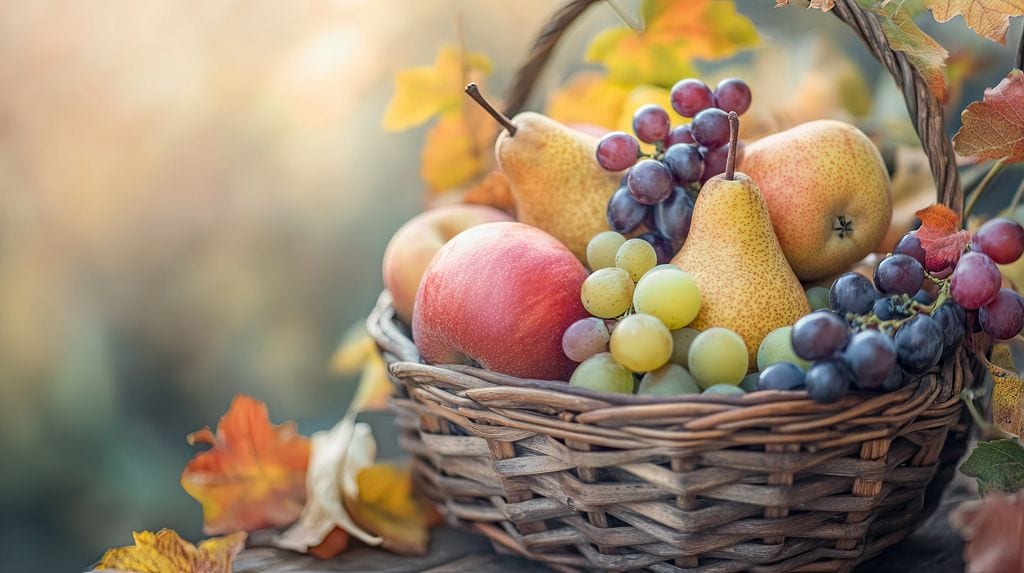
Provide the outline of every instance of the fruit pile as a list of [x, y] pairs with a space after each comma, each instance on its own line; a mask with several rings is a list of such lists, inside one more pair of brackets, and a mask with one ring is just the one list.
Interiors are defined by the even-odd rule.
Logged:
[[[654, 104], [643, 105], [633, 115], [634, 137], [622, 131], [608, 133], [597, 143], [596, 156], [599, 166], [611, 172], [627, 171], [607, 204], [607, 220], [611, 229], [622, 234], [632, 233], [644, 223], [649, 230], [639, 236], [654, 247], [659, 263], [667, 263], [679, 249], [689, 231], [694, 202], [692, 197], [708, 179], [725, 172], [730, 132], [729, 111], [741, 116], [751, 105], [751, 90], [743, 80], [732, 78], [723, 80], [713, 92], [703, 81], [691, 78], [678, 81], [670, 92], [671, 106], [681, 116], [692, 119], [691, 123], [672, 127], [666, 109]], [[640, 142], [653, 145], [651, 153], [642, 151]], [[737, 164], [742, 159], [743, 143], [738, 143]]]

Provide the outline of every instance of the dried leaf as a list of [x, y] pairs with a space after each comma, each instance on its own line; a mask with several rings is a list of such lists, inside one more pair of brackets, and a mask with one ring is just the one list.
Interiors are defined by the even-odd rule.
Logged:
[[346, 479], [354, 480], [356, 472], [372, 463], [376, 453], [376, 445], [370, 428], [366, 423], [354, 423], [354, 415], [348, 415], [331, 430], [312, 435], [312, 452], [307, 480], [305, 484], [308, 500], [297, 522], [273, 541], [276, 546], [300, 552], [307, 552], [316, 547], [320, 547], [319, 555], [333, 556], [326, 546], [329, 537], [337, 527], [369, 545], [379, 545], [382, 539], [363, 529], [353, 521], [343, 504], [342, 493], [343, 484]]
[[464, 184], [476, 178], [490, 168], [493, 162], [493, 142], [499, 128], [498, 124], [481, 108], [473, 103], [462, 112], [443, 115], [435, 125], [428, 131], [421, 154], [421, 177], [434, 192], [441, 191]]
[[330, 368], [332, 372], [342, 375], [349, 375], [362, 372], [356, 394], [350, 409], [355, 412], [387, 410], [392, 390], [392, 385], [387, 375], [387, 369], [374, 340], [366, 333], [365, 320], [360, 320], [349, 329], [330, 360]]
[[732, 1], [691, 0], [684, 2], [669, 0], [645, 0], [642, 8], [645, 24], [644, 31], [637, 32], [628, 27], [612, 28], [601, 33], [593, 39], [586, 53], [586, 61], [603, 63], [608, 71], [610, 80], [630, 85], [647, 84], [669, 87], [680, 78], [694, 76], [692, 58], [715, 59], [728, 57], [743, 49], [755, 46], [759, 40], [756, 29], [751, 21], [737, 11]]
[[276, 426], [271, 425], [265, 404], [248, 396], [238, 395], [219, 422], [216, 435], [208, 428], [189, 434], [188, 444], [205, 443], [213, 446], [210, 450], [196, 454], [189, 462], [181, 476], [181, 484], [186, 492], [201, 503], [204, 516], [204, 530], [208, 535], [289, 525], [298, 517], [305, 502], [305, 479], [309, 456], [309, 440], [298, 433], [293, 421]]
[[953, 524], [967, 541], [964, 553], [967, 573], [1024, 573], [1024, 492], [1019, 492], [1012, 496], [992, 495], [983, 500], [966, 502], [956, 509], [951, 518]]
[[916, 212], [917, 217], [922, 220], [922, 224], [917, 234], [926, 255], [926, 267], [934, 269], [941, 269], [956, 263], [970, 241], [970, 233], [960, 228], [960, 216], [946, 205], [936, 204]]
[[1024, 0], [925, 0], [925, 6], [931, 10], [936, 21], [941, 22], [946, 22], [958, 15], [962, 15], [970, 28], [980, 35], [1005, 45], [1005, 37], [1009, 24], [1009, 17], [1024, 15]]
[[1008, 433], [1017, 436], [1024, 435], [1024, 381], [1015, 367], [1009, 345], [1005, 343], [999, 343], [993, 346], [991, 361], [986, 364], [993, 382], [991, 406], [992, 420], [999, 428]]
[[879, 2], [875, 0], [857, 0], [862, 7], [879, 16], [879, 20], [884, 34], [893, 50], [903, 52], [920, 74], [931, 92], [941, 100], [946, 100], [946, 89], [943, 71], [948, 54], [947, 50], [920, 29], [914, 22], [911, 14], [904, 5], [904, 2]]
[[238, 532], [222, 537], [210, 538], [199, 543], [198, 547], [184, 540], [174, 530], [162, 529], [157, 534], [147, 531], [133, 533], [135, 545], [109, 549], [97, 565], [94, 571], [108, 571], [113, 570], [125, 573], [231, 573], [233, 559], [243, 549], [247, 535], [245, 532]]
[[322, 540], [320, 544], [309, 548], [308, 553], [319, 559], [324, 560], [330, 559], [344, 552], [348, 547], [350, 536], [346, 531], [336, 527]]
[[[827, 12], [834, 8], [834, 0], [810, 0], [807, 8], [820, 10], [823, 12]], [[786, 6], [789, 4], [789, 0], [776, 0], [775, 8]]]
[[1011, 162], [1024, 161], [1024, 71], [1014, 70], [994, 88], [985, 89], [982, 102], [972, 102], [962, 113], [962, 126], [953, 139], [954, 149], [958, 155], [976, 160], [997, 159], [1007, 158]]
[[960, 470], [963, 474], [977, 479], [979, 492], [984, 496], [992, 492], [1013, 492], [1024, 488], [1024, 448], [1017, 439], [1003, 439], [986, 442], [979, 442], [966, 461], [961, 465]]
[[515, 200], [511, 190], [511, 184], [506, 174], [498, 169], [491, 172], [472, 188], [463, 195], [462, 202], [472, 204], [486, 205], [500, 209], [511, 215], [515, 215]]
[[365, 319], [361, 319], [349, 327], [329, 361], [329, 368], [332, 373], [340, 375], [351, 375], [361, 371], [371, 356], [377, 352], [376, 344], [366, 331], [365, 324]]
[[631, 88], [622, 84], [612, 82], [603, 74], [589, 71], [576, 74], [549, 95], [545, 112], [550, 117], [566, 125], [594, 125], [609, 129], [615, 129], [623, 110]]
[[485, 55], [474, 53], [464, 53], [456, 46], [445, 46], [438, 53], [433, 66], [418, 67], [400, 71], [395, 76], [395, 94], [389, 103], [383, 118], [383, 128], [392, 131], [400, 131], [420, 125], [438, 115], [458, 109], [463, 105], [465, 96], [462, 88], [470, 81], [480, 81], [491, 73], [492, 63]]
[[366, 528], [383, 537], [382, 547], [396, 553], [407, 555], [420, 555], [426, 553], [430, 527], [437, 522], [437, 516], [432, 506], [413, 496], [411, 475], [409, 471], [386, 464], [375, 464], [361, 470], [356, 477], [356, 481], [345, 488], [345, 505], [354, 520]]

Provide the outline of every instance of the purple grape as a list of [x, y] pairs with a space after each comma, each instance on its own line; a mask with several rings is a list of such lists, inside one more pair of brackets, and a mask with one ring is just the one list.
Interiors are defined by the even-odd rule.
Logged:
[[995, 262], [999, 264], [1009, 264], [1019, 259], [1024, 251], [1024, 228], [1016, 221], [1005, 218], [997, 218], [988, 221], [982, 225], [974, 235], [972, 242], [972, 250], [979, 251], [987, 255]]
[[876, 317], [882, 320], [892, 320], [901, 318], [905, 318], [909, 315], [904, 312], [903, 305], [899, 296], [895, 296], [887, 297], [883, 296], [875, 301], [873, 305], [872, 312]]
[[951, 300], [946, 300], [940, 307], [933, 312], [931, 316], [939, 325], [943, 333], [943, 352], [947, 353], [959, 347], [965, 335], [966, 327], [966, 311], [955, 302]]
[[750, 88], [744, 81], [734, 78], [730, 78], [721, 81], [718, 85], [715, 91], [715, 105], [720, 109], [727, 112], [735, 111], [739, 116], [746, 112], [750, 107], [752, 96]]
[[654, 248], [657, 258], [657, 264], [665, 264], [670, 262], [676, 253], [671, 240], [656, 232], [650, 231], [642, 234], [638, 237], [647, 242]]
[[982, 329], [997, 340], [1008, 340], [1014, 338], [1024, 330], [1024, 302], [1018, 294], [1010, 289], [1002, 288], [994, 299], [980, 309], [979, 314], [979, 319]]
[[894, 338], [898, 363], [906, 371], [913, 374], [923, 373], [937, 365], [941, 358], [944, 344], [943, 332], [938, 322], [928, 315], [918, 314], [901, 325]]
[[671, 195], [664, 201], [654, 206], [654, 228], [662, 235], [675, 242], [684, 240], [688, 234], [692, 216], [694, 201], [682, 187], [675, 187]]
[[881, 391], [890, 392], [897, 390], [903, 386], [904, 382], [904, 371], [900, 368], [894, 368], [881, 386]]
[[607, 351], [610, 338], [609, 331], [603, 319], [593, 317], [589, 317], [578, 320], [569, 326], [563, 333], [562, 342], [563, 351], [567, 357], [576, 362], [582, 362], [597, 353]]
[[599, 141], [596, 147], [596, 155], [598, 164], [607, 171], [620, 171], [629, 168], [635, 164], [640, 154], [639, 144], [635, 138], [623, 132], [619, 131], [606, 134]]
[[924, 269], [918, 261], [909, 255], [894, 254], [881, 261], [874, 271], [875, 285], [883, 294], [916, 294], [923, 284], [924, 278]]
[[670, 147], [677, 144], [683, 144], [692, 145], [697, 143], [693, 138], [690, 125], [688, 124], [673, 127], [665, 141], [665, 146]]
[[910, 256], [919, 262], [923, 267], [925, 264], [926, 256], [925, 252], [917, 235], [917, 231], [915, 230], [904, 235], [894, 249], [894, 254], [902, 254]]
[[658, 141], [664, 141], [668, 135], [670, 127], [670, 120], [667, 112], [659, 106], [654, 104], [647, 104], [637, 109], [633, 117], [633, 130], [639, 140], [646, 143], [654, 143]]
[[922, 288], [914, 295], [913, 300], [921, 304], [926, 305], [931, 305], [935, 299], [933, 295], [928, 291]]
[[874, 286], [868, 278], [856, 272], [849, 272], [836, 279], [829, 290], [829, 301], [831, 309], [841, 317], [845, 317], [849, 313], [860, 315], [870, 312], [878, 295]]
[[821, 360], [834, 355], [842, 350], [846, 346], [850, 334], [848, 326], [845, 321], [831, 311], [822, 310], [813, 312], [801, 318], [795, 323], [792, 333], [792, 346], [796, 355], [806, 360]]
[[729, 113], [716, 108], [710, 108], [702, 111], [694, 117], [691, 128], [694, 139], [701, 145], [712, 149], [722, 147], [729, 142], [730, 134]]
[[670, 147], [665, 151], [663, 160], [675, 179], [676, 184], [684, 186], [700, 180], [704, 168], [703, 159], [699, 151], [693, 146], [682, 144], [677, 144]]
[[856, 384], [863, 389], [875, 389], [880, 387], [896, 368], [897, 353], [893, 340], [887, 335], [877, 330], [864, 330], [853, 337], [844, 353], [844, 358], [852, 373]]
[[653, 205], [667, 198], [674, 188], [672, 175], [668, 168], [659, 161], [651, 159], [643, 159], [635, 164], [628, 173], [627, 184], [630, 194], [639, 202], [645, 205]]
[[998, 268], [991, 258], [984, 254], [976, 251], [971, 251], [962, 255], [953, 272], [950, 284], [950, 293], [955, 301], [965, 309], [977, 309], [988, 303], [998, 294], [1001, 284], [1001, 276]]
[[[701, 178], [702, 184], [712, 177], [725, 172], [729, 146], [725, 145], [721, 147], [713, 149], [708, 149], [704, 147], [698, 148], [704, 159], [704, 172]], [[736, 167], [739, 168], [744, 155], [745, 143], [741, 141], [737, 145], [737, 152]]]
[[756, 386], [756, 390], [778, 390], [782, 391], [795, 390], [800, 388], [804, 385], [805, 375], [803, 371], [796, 365], [788, 362], [779, 362], [768, 367], [763, 371], [759, 375]]
[[849, 390], [851, 374], [846, 364], [840, 359], [834, 358], [814, 363], [805, 374], [805, 386], [810, 397], [814, 402], [824, 404], [833, 403], [843, 398]]
[[714, 95], [710, 88], [703, 82], [697, 79], [682, 79], [672, 87], [670, 96], [673, 109], [682, 116], [689, 118], [695, 117], [698, 113], [714, 105]]
[[620, 187], [612, 196], [609, 201], [606, 212], [607, 221], [611, 229], [623, 234], [631, 233], [643, 222], [647, 214], [647, 207], [634, 199], [627, 187]]

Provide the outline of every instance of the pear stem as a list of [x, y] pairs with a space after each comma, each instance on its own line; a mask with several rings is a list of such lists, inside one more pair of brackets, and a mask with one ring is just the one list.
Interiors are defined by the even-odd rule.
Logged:
[[483, 96], [480, 92], [477, 84], [471, 82], [466, 86], [465, 91], [468, 95], [486, 111], [500, 124], [507, 130], [510, 136], [514, 136], [517, 130], [516, 126], [512, 123], [510, 119], [490, 104]]
[[734, 110], [728, 113], [730, 130], [728, 156], [727, 154], [726, 170], [724, 176], [725, 180], [735, 180], [735, 174], [736, 158], [737, 152], [739, 123], [738, 116]]

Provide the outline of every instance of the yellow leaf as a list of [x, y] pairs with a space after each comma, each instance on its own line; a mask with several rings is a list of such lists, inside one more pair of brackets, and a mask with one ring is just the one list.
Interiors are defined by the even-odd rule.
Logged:
[[365, 331], [365, 320], [360, 320], [350, 327], [330, 359], [329, 368], [332, 373], [340, 375], [350, 375], [360, 371], [369, 359], [372, 354], [377, 352], [376, 344]]
[[754, 24], [737, 12], [733, 2], [716, 0], [689, 0], [684, 2], [672, 0], [645, 0], [643, 7], [645, 26], [643, 31], [637, 32], [627, 27], [609, 29], [596, 36], [588, 48], [586, 55], [587, 61], [604, 63], [612, 81], [633, 85], [650, 84], [669, 87], [682, 78], [695, 75], [692, 63], [693, 58], [716, 59], [728, 57], [740, 50], [755, 46], [759, 40]]
[[386, 410], [392, 394], [393, 386], [388, 377], [387, 366], [377, 350], [368, 359], [365, 365], [352, 407], [356, 412]]
[[433, 66], [416, 67], [398, 72], [395, 78], [395, 93], [386, 110], [383, 119], [383, 128], [392, 131], [400, 131], [420, 125], [437, 115], [460, 107], [465, 97], [463, 89], [470, 80], [478, 82], [491, 73], [492, 63], [486, 56], [474, 53], [464, 53], [456, 46], [445, 46], [439, 51]]
[[330, 371], [340, 375], [350, 375], [361, 371], [359, 384], [350, 409], [355, 412], [383, 410], [387, 408], [392, 391], [392, 385], [388, 377], [387, 368], [373, 339], [365, 331], [365, 321], [360, 320], [349, 329], [330, 360]]
[[943, 69], [949, 52], [918, 27], [903, 2], [877, 2], [877, 0], [857, 0], [860, 5], [879, 16], [882, 30], [892, 49], [904, 53], [920, 74], [932, 93], [941, 100], [946, 99], [946, 89]]
[[473, 103], [461, 113], [444, 114], [427, 134], [421, 156], [421, 177], [433, 191], [440, 191], [461, 185], [481, 175], [490, 168], [493, 161], [493, 140], [499, 128], [495, 121], [481, 108]]
[[356, 522], [383, 538], [382, 547], [396, 553], [418, 555], [426, 553], [430, 527], [438, 520], [433, 507], [414, 496], [411, 475], [408, 469], [394, 467], [388, 464], [375, 464], [361, 470], [356, 477], [355, 487], [345, 491], [345, 505]]
[[547, 100], [546, 115], [566, 125], [593, 125], [609, 129], [616, 129], [630, 90], [627, 86], [609, 81], [605, 74], [594, 72], [580, 72], [571, 77], [563, 86], [553, 91]]
[[1013, 360], [1009, 345], [1005, 343], [994, 344], [991, 354], [991, 361], [987, 363], [988, 369], [993, 381], [992, 399], [991, 404], [993, 422], [1006, 432], [1018, 436], [1024, 435], [1024, 381], [1017, 370]]
[[962, 15], [970, 28], [980, 35], [1005, 45], [1005, 37], [1009, 24], [1009, 17], [1024, 15], [1024, 0], [925, 0], [925, 4], [932, 12], [936, 21], [945, 23], [957, 15]]
[[247, 535], [245, 532], [237, 532], [226, 536], [207, 539], [199, 543], [198, 547], [184, 540], [174, 530], [164, 529], [155, 534], [148, 531], [133, 533], [135, 545], [111, 549], [106, 552], [95, 569], [97, 571], [114, 570], [126, 573], [231, 573], [234, 557], [243, 549]]

